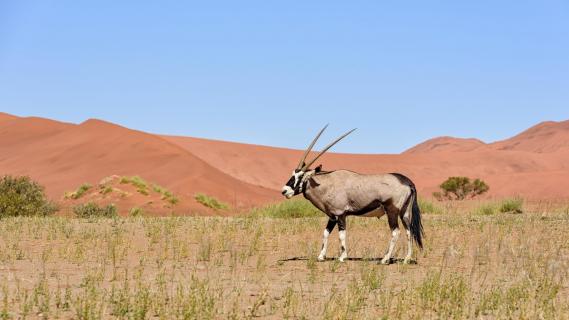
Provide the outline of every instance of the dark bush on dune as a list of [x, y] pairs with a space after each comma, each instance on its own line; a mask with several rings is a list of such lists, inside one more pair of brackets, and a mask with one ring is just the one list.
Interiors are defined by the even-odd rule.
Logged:
[[450, 177], [439, 186], [442, 192], [437, 192], [433, 193], [434, 197], [439, 200], [463, 200], [469, 198], [473, 198], [477, 196], [487, 192], [489, 190], [489, 186], [482, 180], [476, 179], [472, 181], [467, 177]]
[[117, 208], [112, 204], [106, 205], [108, 206], [101, 207], [97, 204], [93, 202], [88, 202], [88, 203], [75, 206], [73, 209], [73, 211], [77, 217], [82, 218], [98, 218], [96, 217], [109, 218], [116, 217], [118, 216], [117, 212]]
[[8, 175], [0, 178], [0, 218], [6, 217], [25, 216], [45, 216], [52, 215], [58, 208], [46, 198], [44, 192], [44, 188], [36, 182], [26, 176], [14, 177]]

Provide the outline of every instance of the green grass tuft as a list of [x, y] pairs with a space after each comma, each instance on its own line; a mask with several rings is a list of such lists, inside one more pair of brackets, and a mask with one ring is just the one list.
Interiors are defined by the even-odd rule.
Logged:
[[498, 208], [496, 204], [494, 203], [485, 203], [474, 209], [474, 213], [478, 215], [493, 215], [497, 213], [498, 213]]
[[92, 187], [93, 186], [88, 183], [83, 183], [76, 191], [72, 192], [69, 192], [65, 194], [65, 198], [68, 199], [78, 199], [82, 197], [86, 192], [92, 188]]
[[510, 199], [506, 199], [501, 202], [499, 206], [499, 211], [502, 213], [523, 213], [523, 199], [519, 198], [512, 198]]
[[421, 213], [434, 214], [441, 214], [445, 213], [445, 209], [428, 200], [423, 199], [419, 197], [418, 202]]
[[143, 209], [138, 207], [134, 207], [130, 209], [129, 214], [130, 217], [139, 217], [144, 216], [145, 213]]
[[323, 213], [315, 207], [306, 199], [293, 199], [291, 200], [287, 200], [276, 204], [272, 204], [264, 207], [253, 209], [249, 215], [255, 217], [285, 218], [294, 218], [317, 217], [322, 217]]
[[201, 193], [197, 193], [194, 197], [197, 202], [207, 207], [211, 208], [215, 210], [224, 210], [229, 208], [229, 205], [220, 201], [215, 198]]
[[100, 193], [104, 195], [111, 193], [113, 190], [114, 189], [110, 186], [101, 186], [101, 188]]

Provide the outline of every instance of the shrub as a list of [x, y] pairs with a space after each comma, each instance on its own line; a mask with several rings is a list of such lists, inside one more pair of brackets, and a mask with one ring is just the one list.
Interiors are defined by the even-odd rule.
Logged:
[[58, 209], [55, 205], [46, 199], [43, 187], [28, 177], [24, 176], [17, 177], [5, 176], [0, 179], [0, 218], [14, 216], [47, 216], [52, 214]]
[[467, 177], [450, 177], [439, 186], [442, 192], [436, 192], [432, 195], [439, 200], [447, 199], [448, 200], [462, 200], [468, 198], [473, 198], [486, 192], [489, 190], [489, 186], [483, 181], [479, 179], [472, 181]]
[[197, 193], [194, 197], [197, 202], [207, 207], [211, 208], [215, 210], [220, 210], [220, 209], [224, 210], [229, 208], [229, 205], [220, 201], [215, 198], [201, 193]]
[[250, 212], [250, 216], [259, 217], [282, 218], [294, 218], [317, 217], [322, 217], [324, 216], [322, 212], [311, 204], [308, 200], [304, 199], [294, 199], [281, 202], [276, 204], [272, 204], [261, 208], [255, 208]]
[[104, 207], [101, 207], [97, 204], [93, 202], [88, 202], [88, 203], [75, 206], [73, 209], [73, 211], [77, 217], [82, 218], [89, 218], [102, 217], [109, 218], [118, 216], [116, 207], [114, 204], [110, 204]]
[[511, 199], [506, 199], [501, 202], [499, 206], [499, 211], [502, 213], [522, 213], [523, 211], [523, 199], [519, 198], [515, 198]]
[[86, 192], [92, 188], [93, 187], [89, 184], [87, 183], [83, 183], [76, 191], [72, 192], [69, 192], [65, 194], [65, 198], [67, 199], [71, 198], [72, 199], [78, 199], [83, 196]]

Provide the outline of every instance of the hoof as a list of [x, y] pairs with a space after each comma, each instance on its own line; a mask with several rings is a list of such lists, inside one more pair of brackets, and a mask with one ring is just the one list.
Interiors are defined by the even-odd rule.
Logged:
[[417, 264], [417, 261], [411, 258], [406, 258], [403, 260], [403, 264]]
[[391, 259], [384, 259], [386, 258], [382, 259], [379, 263], [379, 264], [384, 265], [389, 265], [391, 263]]
[[322, 262], [326, 260], [326, 257], [324, 256], [318, 256], [317, 261]]

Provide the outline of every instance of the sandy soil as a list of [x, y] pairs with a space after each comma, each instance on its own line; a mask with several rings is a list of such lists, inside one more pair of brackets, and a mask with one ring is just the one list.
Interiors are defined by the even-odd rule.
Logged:
[[[566, 241], [569, 230], [569, 212], [565, 209], [560, 211], [537, 211], [518, 215], [504, 214], [480, 216], [463, 212], [424, 216], [426, 235], [425, 249], [417, 254], [418, 265], [393, 264], [386, 266], [376, 264], [386, 248], [389, 237], [386, 221], [373, 218], [353, 218], [348, 220], [348, 262], [341, 263], [334, 259], [338, 254], [337, 232], [332, 233], [328, 260], [320, 263], [315, 260], [325, 222], [323, 218], [289, 219], [199, 217], [147, 218], [108, 220], [86, 220], [59, 218], [24, 218], [0, 220], [0, 315], [14, 318], [147, 318], [234, 319], [260, 317], [276, 319], [289, 318], [367, 319], [389, 318], [420, 319], [478, 318], [487, 319], [565, 319], [569, 317], [569, 248]], [[397, 258], [404, 254], [404, 242], [400, 240]]]

